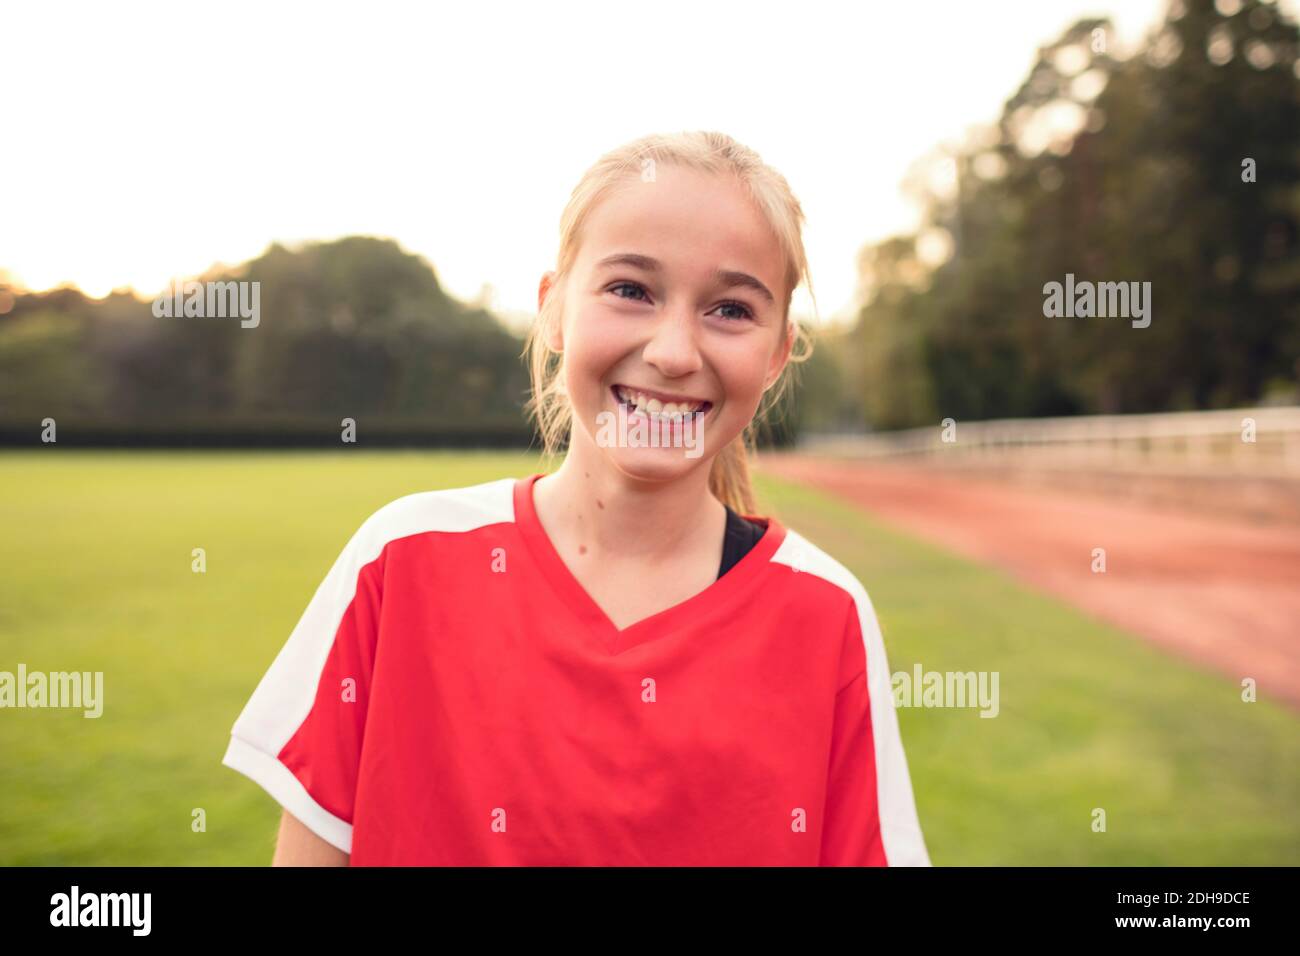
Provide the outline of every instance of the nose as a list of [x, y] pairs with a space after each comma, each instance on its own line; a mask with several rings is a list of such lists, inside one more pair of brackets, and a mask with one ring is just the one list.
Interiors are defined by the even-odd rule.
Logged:
[[703, 365], [697, 341], [698, 325], [689, 307], [684, 306], [674, 309], [666, 309], [656, 318], [653, 332], [643, 351], [644, 360], [658, 369], [666, 377], [675, 379], [698, 371]]

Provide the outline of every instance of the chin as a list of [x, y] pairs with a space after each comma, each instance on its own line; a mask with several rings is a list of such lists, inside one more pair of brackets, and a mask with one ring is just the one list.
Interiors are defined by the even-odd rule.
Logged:
[[601, 448], [600, 450], [617, 470], [630, 478], [650, 482], [669, 482], [680, 478], [701, 468], [708, 468], [713, 456], [704, 448], [697, 457], [686, 457], [687, 448], [620, 448]]

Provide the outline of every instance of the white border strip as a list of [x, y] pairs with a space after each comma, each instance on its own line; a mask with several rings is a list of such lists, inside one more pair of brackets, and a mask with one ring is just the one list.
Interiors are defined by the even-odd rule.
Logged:
[[351, 853], [352, 825], [331, 813], [316, 802], [295, 775], [280, 761], [233, 735], [221, 763], [243, 774], [257, 783], [292, 815], [323, 839], [344, 852]]
[[814, 575], [846, 591], [855, 605], [864, 645], [876, 775], [877, 803], [881, 834], [888, 866], [931, 866], [917, 814], [908, 766], [901, 738], [884, 642], [869, 596], [859, 580], [848, 569], [799, 534], [788, 528], [786, 538], [771, 560]]

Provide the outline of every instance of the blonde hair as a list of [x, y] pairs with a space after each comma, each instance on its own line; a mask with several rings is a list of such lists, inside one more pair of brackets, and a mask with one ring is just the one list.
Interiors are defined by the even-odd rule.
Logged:
[[[790, 358], [776, 383], [766, 391], [754, 417], [741, 434], [715, 456], [709, 476], [709, 489], [720, 501], [742, 514], [757, 514], [750, 476], [750, 456], [755, 444], [755, 424], [780, 400], [796, 365], [811, 356], [813, 342], [806, 328], [790, 318], [789, 309], [794, 289], [803, 281], [812, 297], [812, 287], [801, 235], [804, 213], [783, 175], [764, 163], [757, 153], [726, 135], [712, 130], [647, 135], [604, 154], [584, 175], [572, 193], [561, 217], [559, 246], [554, 281], [529, 332], [522, 354], [527, 357], [532, 390], [524, 410], [534, 419], [548, 460], [558, 452], [573, 428], [573, 410], [563, 386], [563, 355], [547, 346], [547, 332], [563, 320], [564, 286], [581, 244], [583, 226], [595, 207], [622, 183], [660, 165], [676, 165], [714, 174], [730, 174], [739, 182], [769, 224], [782, 249], [785, 264], [784, 336], [795, 335]], [[802, 354], [794, 346], [805, 345]]]

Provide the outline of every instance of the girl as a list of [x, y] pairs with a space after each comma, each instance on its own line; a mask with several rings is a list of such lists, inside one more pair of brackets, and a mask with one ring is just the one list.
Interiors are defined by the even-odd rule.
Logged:
[[868, 596], [852, 573], [778, 520], [757, 515], [746, 465], [759, 402], [779, 396], [800, 328], [788, 313], [793, 291], [808, 274], [801, 238], [802, 210], [783, 177], [727, 135], [700, 132], [642, 138], [606, 155], [582, 178], [563, 214], [558, 267], [540, 280], [538, 319], [526, 345], [534, 387], [529, 404], [549, 453], [568, 443], [558, 471], [403, 497], [373, 514], [348, 543], [234, 726], [224, 763], [256, 780], [285, 807], [275, 863], [486, 865], [928, 865], [892, 699], [885, 649]]

